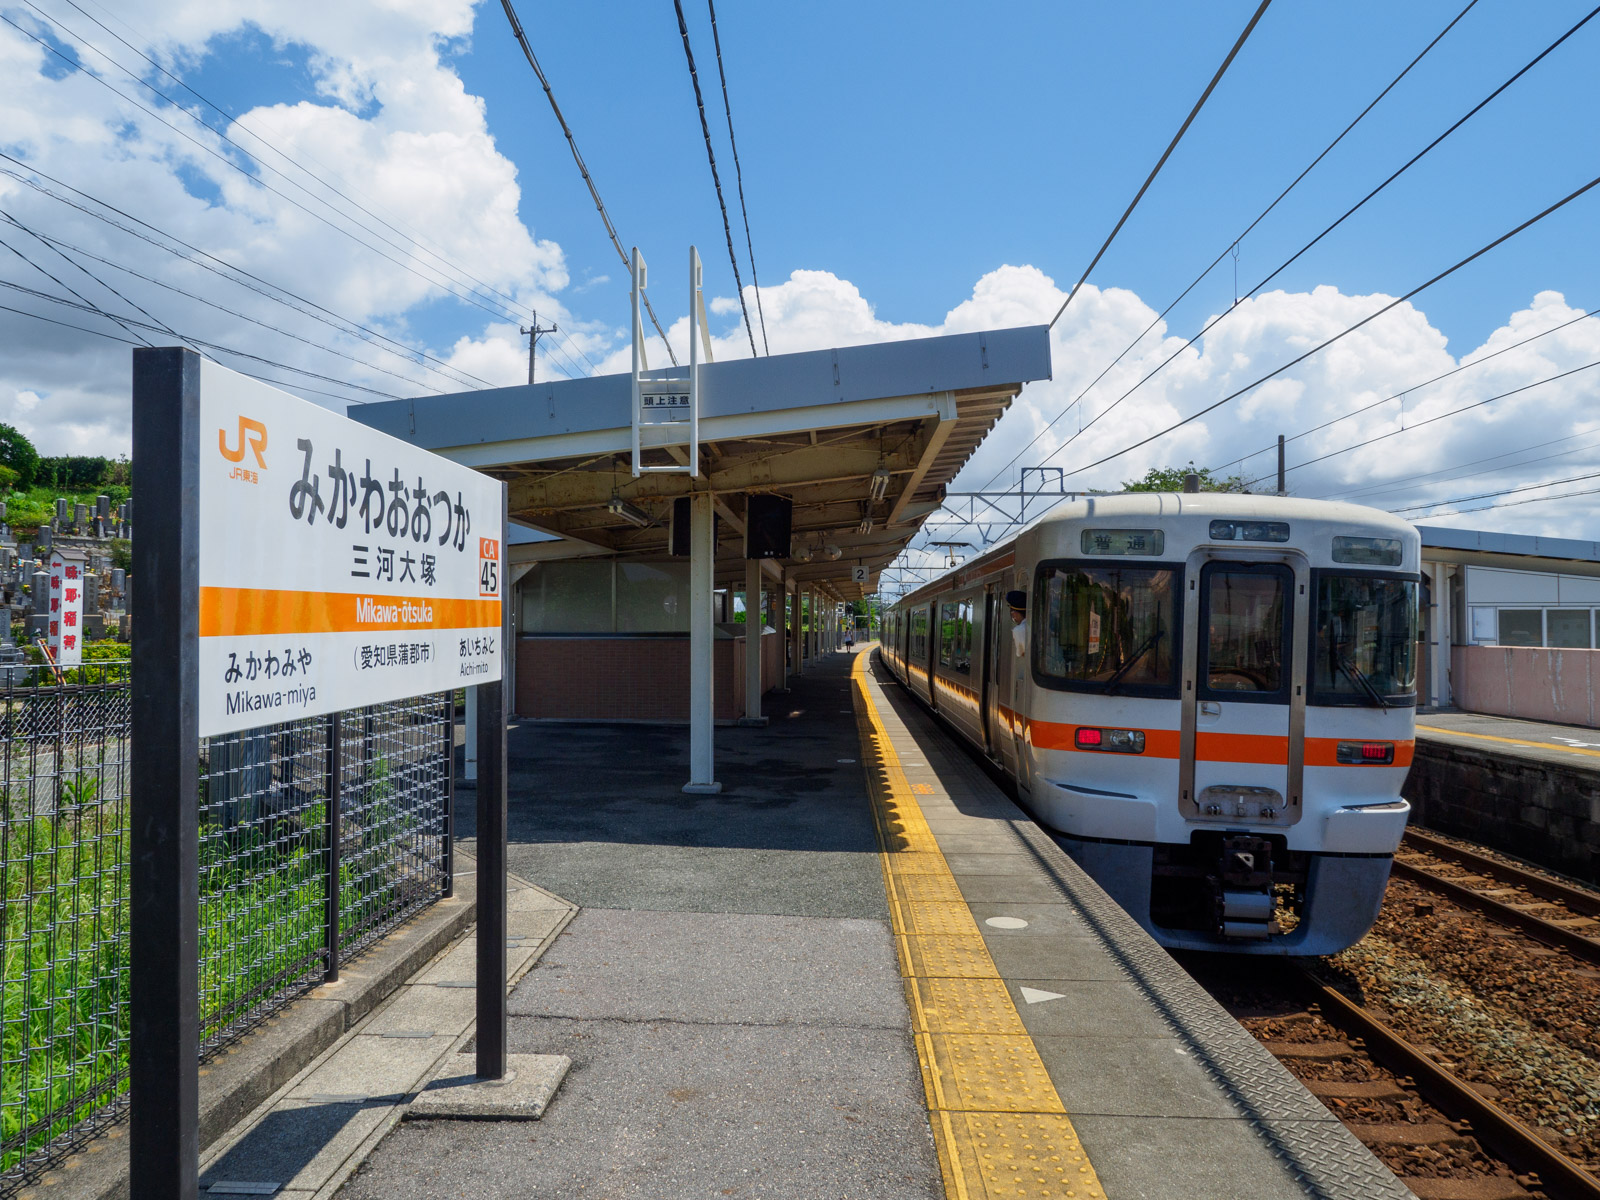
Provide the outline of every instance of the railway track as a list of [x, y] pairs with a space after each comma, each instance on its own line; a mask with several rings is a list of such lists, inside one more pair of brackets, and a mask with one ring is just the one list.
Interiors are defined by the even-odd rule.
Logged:
[[1302, 967], [1255, 961], [1218, 963], [1185, 959], [1185, 966], [1294, 1074], [1423, 1200], [1600, 1200], [1600, 1178], [1543, 1140], [1540, 1134], [1438, 1061], [1438, 1051], [1410, 1043], [1379, 1015], [1355, 1003]]
[[1553, 947], [1565, 950], [1589, 963], [1600, 964], [1600, 896], [1418, 830], [1407, 830], [1401, 851], [1394, 860], [1393, 874], [1443, 895], [1462, 907], [1471, 908]]

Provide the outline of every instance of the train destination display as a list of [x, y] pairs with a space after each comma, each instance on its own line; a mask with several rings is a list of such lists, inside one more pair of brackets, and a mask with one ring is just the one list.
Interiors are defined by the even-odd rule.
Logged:
[[199, 549], [199, 734], [208, 736], [500, 679], [504, 575], [501, 483], [265, 384], [202, 359], [200, 396]]

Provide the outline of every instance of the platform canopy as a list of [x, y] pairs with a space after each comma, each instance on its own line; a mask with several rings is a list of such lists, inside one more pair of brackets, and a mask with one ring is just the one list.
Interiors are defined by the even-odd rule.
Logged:
[[[508, 481], [510, 518], [557, 539], [514, 548], [513, 561], [588, 555], [659, 556], [667, 551], [673, 498], [710, 491], [718, 517], [717, 578], [742, 578], [744, 502], [751, 493], [772, 493], [793, 499], [793, 558], [782, 564], [788, 578], [849, 601], [876, 589], [878, 571], [900, 553], [925, 518], [938, 508], [946, 488], [1026, 382], [1051, 377], [1048, 328], [1042, 325], [709, 363], [700, 366], [700, 474], [632, 474], [632, 378], [626, 373], [368, 404], [351, 409], [352, 418]], [[646, 426], [642, 440], [649, 461], [687, 463], [687, 425]], [[874, 475], [889, 472], [881, 496], [874, 497]], [[625, 501], [627, 517], [612, 512], [612, 500]], [[869, 569], [865, 584], [854, 579], [858, 565]]]

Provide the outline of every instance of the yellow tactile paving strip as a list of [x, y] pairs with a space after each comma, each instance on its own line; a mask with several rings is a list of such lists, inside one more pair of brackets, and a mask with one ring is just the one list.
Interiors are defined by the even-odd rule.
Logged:
[[1104, 1193], [1040, 1057], [987, 950], [976, 923], [925, 820], [865, 683], [866, 653], [853, 666], [855, 710], [879, 838], [882, 869], [944, 1183], [948, 1200], [985, 1200], [989, 1198], [1103, 1200]]
[[1443, 728], [1418, 723], [1416, 730], [1424, 732], [1448, 736], [1513, 745], [1522, 747], [1554, 750], [1583, 756], [1600, 757], [1600, 751], [1588, 748], [1571, 746], [1545, 741], [1522, 739]]

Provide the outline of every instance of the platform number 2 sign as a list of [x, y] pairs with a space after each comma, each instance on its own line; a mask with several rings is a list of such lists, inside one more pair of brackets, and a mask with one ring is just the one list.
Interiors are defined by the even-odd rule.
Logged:
[[858, 583], [864, 583], [868, 582], [869, 568], [863, 565], [857, 565], [852, 568], [852, 581]]
[[480, 558], [479, 573], [480, 595], [487, 596], [499, 596], [499, 543], [497, 539], [479, 538]]

